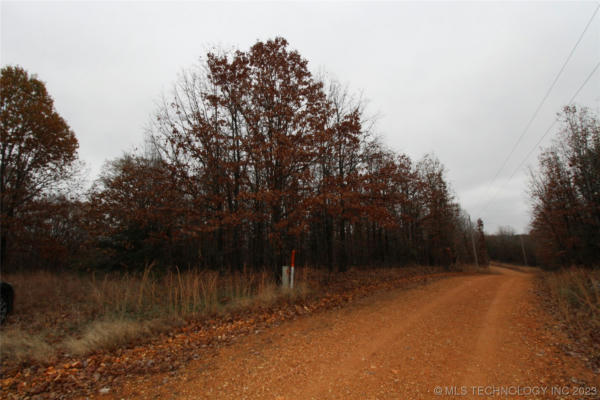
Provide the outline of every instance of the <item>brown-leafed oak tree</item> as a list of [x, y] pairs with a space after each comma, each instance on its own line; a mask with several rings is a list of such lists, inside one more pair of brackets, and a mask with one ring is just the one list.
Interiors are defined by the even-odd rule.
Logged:
[[77, 158], [78, 142], [73, 132], [65, 121], [55, 110], [53, 100], [47, 91], [44, 83], [34, 76], [30, 76], [24, 69], [18, 66], [8, 66], [1, 69], [0, 88], [0, 216], [1, 220], [0, 233], [0, 260], [3, 266], [9, 261], [9, 241], [16, 231], [22, 227], [18, 219], [33, 202], [71, 174], [73, 164]]

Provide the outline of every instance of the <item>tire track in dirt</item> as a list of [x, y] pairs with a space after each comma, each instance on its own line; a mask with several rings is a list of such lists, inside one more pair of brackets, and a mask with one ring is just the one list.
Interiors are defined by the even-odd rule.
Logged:
[[[419, 338], [424, 336], [419, 331], [435, 328], [430, 318], [438, 309], [448, 307], [449, 303], [465, 301], [470, 297], [473, 281], [470, 279], [457, 282], [455, 286], [433, 298], [428, 298], [421, 302], [416, 298], [411, 298], [404, 307], [399, 307], [395, 300], [375, 312], [384, 318], [371, 318], [371, 314], [357, 319], [350, 329], [361, 330], [360, 325], [373, 326], [370, 333], [362, 332], [358, 341], [346, 341], [347, 347], [355, 351], [346, 353], [331, 372], [327, 374], [327, 366], [331, 369], [331, 359], [327, 359], [323, 368], [316, 374], [317, 378], [299, 398], [322, 398], [335, 391], [335, 386], [343, 387], [346, 394], [357, 392], [367, 395], [365, 388], [369, 387], [370, 377], [377, 375], [378, 371], [387, 366], [396, 375], [402, 376], [406, 379], [411, 373], [402, 366], [410, 365], [419, 351], [424, 354], [428, 352], [419, 347]], [[483, 277], [476, 277], [477, 281]]]

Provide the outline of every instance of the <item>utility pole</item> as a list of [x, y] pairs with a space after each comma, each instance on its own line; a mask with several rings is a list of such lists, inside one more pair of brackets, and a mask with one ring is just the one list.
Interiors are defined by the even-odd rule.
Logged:
[[471, 220], [469, 215], [469, 228], [471, 235], [473, 251], [474, 256], [477, 267], [479, 267], [479, 265], [477, 253], [474, 239], [472, 225]]
[[528, 266], [528, 264], [525, 250], [524, 245], [523, 239], [523, 235], [521, 233], [520, 238], [521, 246], [524, 260], [525, 266]]

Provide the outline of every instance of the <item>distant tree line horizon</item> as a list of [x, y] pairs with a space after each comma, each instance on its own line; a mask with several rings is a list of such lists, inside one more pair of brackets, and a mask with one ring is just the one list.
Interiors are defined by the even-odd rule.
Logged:
[[19, 67], [2, 68], [2, 164], [0, 170], [2, 224], [0, 228], [2, 269], [34, 268], [136, 271], [154, 263], [160, 271], [170, 268], [209, 268], [223, 271], [270, 270], [277, 276], [281, 265], [287, 265], [292, 250], [297, 250], [297, 263], [341, 272], [352, 266], [450, 265], [475, 262], [474, 248], [481, 265], [494, 253], [495, 238], [486, 237], [481, 219], [474, 226], [453, 195], [440, 160], [430, 154], [417, 161], [387, 149], [371, 132], [372, 124], [360, 99], [337, 81], [311, 75], [305, 59], [282, 38], [255, 43], [248, 51], [209, 52], [199, 66], [183, 72], [152, 118], [143, 149], [107, 162], [90, 189], [77, 180], [77, 139], [66, 122], [54, 111], [53, 102], [42, 82]]
[[537, 266], [536, 250], [535, 245], [530, 234], [517, 234], [514, 228], [510, 226], [500, 226], [494, 234], [486, 233], [485, 237], [487, 253], [491, 261], [518, 265], [533, 266]]

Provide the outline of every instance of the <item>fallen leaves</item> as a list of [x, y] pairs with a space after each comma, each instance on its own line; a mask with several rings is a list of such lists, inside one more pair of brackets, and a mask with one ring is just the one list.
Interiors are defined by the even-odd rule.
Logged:
[[444, 272], [422, 275], [416, 269], [397, 270], [395, 275], [386, 274], [379, 276], [373, 273], [363, 274], [359, 271], [345, 275], [344, 279], [332, 280], [326, 284], [326, 291], [298, 301], [283, 300], [273, 306], [244, 309], [224, 315], [214, 315], [203, 320], [193, 321], [176, 330], [161, 334], [146, 343], [109, 352], [99, 352], [84, 358], [72, 358], [64, 354], [59, 363], [51, 365], [9, 365], [3, 361], [0, 388], [8, 398], [22, 398], [36, 395], [41, 399], [81, 397], [112, 392], [125, 380], [134, 376], [155, 374], [177, 370], [190, 361], [209, 356], [217, 347], [227, 345], [242, 336], [252, 333], [256, 334], [269, 327], [300, 316], [341, 306], [379, 290], [391, 289], [459, 274]]

